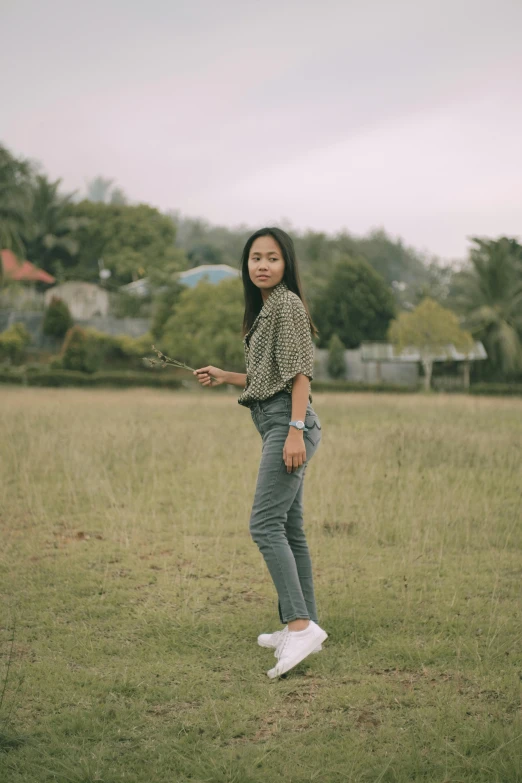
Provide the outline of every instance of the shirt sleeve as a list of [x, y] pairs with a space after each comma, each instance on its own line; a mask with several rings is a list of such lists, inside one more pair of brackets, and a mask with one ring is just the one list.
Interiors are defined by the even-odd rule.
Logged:
[[277, 334], [275, 342], [275, 360], [282, 379], [285, 383], [300, 373], [304, 374], [311, 380], [313, 379], [314, 361], [314, 345], [312, 339], [309, 319], [305, 307], [299, 298], [289, 297], [283, 301], [278, 313]]

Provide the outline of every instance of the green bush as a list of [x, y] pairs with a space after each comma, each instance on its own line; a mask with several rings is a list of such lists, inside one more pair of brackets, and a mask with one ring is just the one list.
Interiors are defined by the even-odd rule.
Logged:
[[148, 366], [142, 360], [142, 356], [154, 356], [150, 345], [154, 342], [150, 331], [138, 338], [133, 338], [127, 335], [110, 335], [89, 327], [85, 328], [75, 326], [67, 333], [59, 356], [53, 358], [50, 363], [50, 369], [65, 369], [86, 372], [95, 372], [99, 370], [144, 369]]
[[13, 372], [8, 369], [10, 368], [0, 366], [0, 383], [19, 384], [24, 384], [26, 376], [19, 372]]
[[154, 298], [151, 316], [151, 333], [154, 338], [153, 342], [158, 341], [163, 333], [164, 327], [170, 316], [174, 313], [181, 294], [185, 287], [178, 279], [174, 281], [170, 281], [157, 292]]
[[14, 323], [6, 330], [0, 333], [0, 361], [15, 364], [19, 364], [23, 361], [27, 348], [31, 341], [31, 336], [24, 323]]
[[174, 312], [167, 320], [161, 339], [161, 349], [164, 353], [196, 368], [210, 364], [221, 367], [240, 368], [244, 365], [244, 357], [241, 339], [238, 339], [238, 324], [243, 316], [241, 281], [235, 278], [225, 279], [214, 285], [203, 279], [194, 288], [187, 288], [181, 293]]
[[98, 345], [88, 336], [88, 330], [77, 326], [73, 326], [67, 331], [59, 358], [63, 369], [81, 372], [93, 373], [98, 369], [101, 363], [101, 354]]
[[69, 328], [71, 328], [74, 322], [67, 304], [58, 297], [53, 296], [50, 303], [45, 312], [42, 327], [43, 333], [50, 336], [59, 337], [64, 337]]
[[143, 367], [142, 357], [147, 355], [152, 357], [155, 356], [150, 346], [155, 342], [151, 334], [148, 332], [139, 338], [134, 338], [127, 335], [118, 335], [116, 336], [104, 335], [102, 339], [98, 333], [92, 337], [96, 339], [101, 340], [104, 353], [103, 358], [103, 362], [106, 367], [112, 364], [125, 364], [137, 367]]
[[0, 383], [22, 384], [27, 386], [44, 387], [142, 387], [174, 389], [185, 388], [181, 379], [154, 371], [148, 372], [104, 372], [88, 373], [70, 370], [40, 370], [32, 368], [31, 371], [24, 369], [11, 370], [7, 368], [0, 368]]
[[328, 343], [328, 351], [327, 370], [332, 379], [343, 379], [346, 374], [346, 365], [344, 355], [345, 348], [337, 333], [334, 333]]
[[513, 396], [520, 395], [522, 396], [522, 383], [477, 383], [470, 386], [469, 391], [471, 394], [478, 395]]

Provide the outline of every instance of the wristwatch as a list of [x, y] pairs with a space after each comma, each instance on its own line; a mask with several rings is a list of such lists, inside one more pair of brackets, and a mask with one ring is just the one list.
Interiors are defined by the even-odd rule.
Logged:
[[308, 431], [308, 428], [306, 427], [304, 422], [300, 420], [295, 420], [297, 421], [291, 421], [290, 420], [289, 425], [293, 426], [297, 429], [301, 431]]

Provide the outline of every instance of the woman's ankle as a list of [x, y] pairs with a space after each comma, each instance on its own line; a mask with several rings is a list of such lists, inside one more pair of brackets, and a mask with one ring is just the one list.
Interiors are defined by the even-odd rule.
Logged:
[[288, 627], [289, 631], [300, 631], [304, 630], [309, 626], [310, 620], [305, 618], [300, 618], [293, 621], [288, 621]]

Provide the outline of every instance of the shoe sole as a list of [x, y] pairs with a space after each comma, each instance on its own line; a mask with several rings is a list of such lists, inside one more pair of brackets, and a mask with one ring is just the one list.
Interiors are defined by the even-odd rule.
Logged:
[[280, 676], [294, 667], [308, 656], [317, 646], [318, 640], [320, 644], [328, 638], [328, 634], [322, 628], [319, 636], [314, 639], [311, 639], [306, 645], [301, 648], [299, 655], [286, 659], [285, 663], [281, 665], [279, 663], [272, 669], [267, 672], [268, 678], [275, 678]]
[[[314, 648], [311, 652], [311, 654], [316, 654], [323, 650], [321, 643], [318, 647]], [[279, 657], [277, 653], [277, 648], [274, 652], [274, 658], [275, 656], [278, 660]]]
[[[275, 649], [274, 645], [272, 644], [260, 642], [258, 641], [259, 646], [261, 646], [267, 648]], [[319, 644], [316, 649], [312, 650], [312, 653], [317, 653], [321, 651], [322, 650], [322, 646], [323, 645]], [[275, 651], [274, 654], [275, 656]]]

